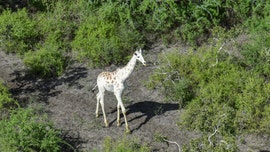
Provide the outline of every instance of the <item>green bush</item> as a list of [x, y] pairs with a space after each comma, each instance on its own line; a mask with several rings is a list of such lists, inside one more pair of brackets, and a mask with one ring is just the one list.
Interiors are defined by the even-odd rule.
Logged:
[[267, 83], [256, 73], [249, 72], [235, 66], [235, 65], [224, 63], [220, 63], [215, 68], [211, 69], [207, 69], [212, 76], [208, 75], [205, 80], [201, 79], [200, 78], [201, 82], [198, 86], [198, 96], [192, 100], [192, 102], [187, 106], [187, 110], [183, 116], [183, 124], [191, 128], [205, 131], [209, 131], [215, 127], [221, 120], [224, 125], [220, 130], [222, 130], [226, 133], [235, 134], [244, 131], [261, 131], [260, 127], [258, 127], [262, 118], [261, 116], [263, 111], [259, 109], [263, 109], [267, 103], [269, 91], [269, 83]]
[[98, 16], [96, 17], [92, 17], [83, 22], [80, 26], [76, 33], [75, 39], [72, 43], [73, 49], [77, 52], [79, 52], [79, 58], [82, 59], [86, 58], [90, 59], [91, 64], [95, 67], [98, 66], [103, 66], [108, 65], [113, 63], [115, 64], [124, 63], [126, 62], [125, 57], [133, 52], [135, 48], [141, 45], [141, 36], [136, 31], [130, 30], [126, 27], [120, 26], [116, 23], [103, 20], [101, 21]]
[[0, 16], [0, 47], [4, 50], [8, 52], [13, 52], [21, 54], [33, 48], [35, 43], [38, 41], [38, 33], [36, 29], [36, 22], [31, 19], [28, 15], [28, 13], [26, 9], [21, 9], [16, 12], [12, 12], [9, 10], [5, 10]]
[[138, 15], [139, 14], [143, 15], [145, 24], [145, 29], [152, 31], [163, 31], [163, 32], [167, 31], [176, 23], [177, 19], [178, 16], [179, 18], [179, 10], [177, 4], [173, 1], [175, 0], [159, 1], [144, 0], [140, 3], [139, 1], [138, 11]]
[[[261, 133], [265, 133], [269, 134], [269, 129], [270, 111], [269, 104], [270, 84], [266, 78], [257, 71], [247, 69], [236, 62], [237, 59], [230, 56], [223, 52], [218, 52], [217, 47], [206, 48], [202, 47], [195, 53], [180, 54], [175, 52], [161, 55], [159, 60], [161, 63], [160, 68], [154, 72], [148, 85], [151, 87], [158, 87], [164, 92], [168, 99], [175, 101], [179, 101], [179, 104], [185, 109], [181, 115], [180, 126], [188, 129], [201, 131], [203, 133], [202, 137], [191, 141], [183, 150], [186, 151], [212, 151], [236, 151], [235, 137], [245, 132]], [[213, 133], [216, 128], [218, 132], [212, 140], [215, 146], [211, 145], [208, 140], [209, 135]]]
[[59, 131], [55, 130], [53, 125], [47, 121], [44, 117], [39, 117], [35, 114], [33, 110], [29, 109], [16, 109], [11, 113], [9, 118], [7, 118], [0, 120], [0, 128], [1, 126], [0, 135], [0, 151], [11, 151], [9, 152], [16, 151], [44, 151], [53, 152], [60, 151], [60, 146], [63, 142], [59, 135]]
[[133, 139], [128, 139], [130, 138], [125, 137], [122, 139], [113, 141], [111, 137], [106, 137], [104, 141], [104, 147], [102, 151], [107, 152], [150, 152], [150, 148], [149, 147], [145, 145], [141, 145]]
[[57, 45], [52, 45], [52, 44], [40, 48], [38, 51], [32, 52], [31, 51], [25, 54], [24, 58], [24, 62], [27, 67], [28, 67], [30, 72], [33, 74], [44, 77], [58, 76], [62, 74], [66, 66], [67, 59], [59, 49]]
[[0, 112], [1, 110], [1, 109], [6, 107], [7, 106], [12, 106], [16, 104], [17, 104], [15, 100], [11, 97], [11, 95], [8, 90], [6, 86], [5, 87], [1, 79], [0, 80]]
[[[154, 1], [149, 0], [126, 2], [114, 2], [110, 1], [106, 2], [91, 1], [54, 1], [50, 2], [46, 0], [42, 1], [32, 1], [28, 3], [29, 12], [33, 9], [40, 9], [28, 14], [27, 9], [18, 9], [15, 13], [8, 10], [3, 11], [0, 17], [0, 25], [1, 47], [8, 52], [16, 52], [22, 54], [30, 50], [34, 51], [39, 49], [39, 45], [56, 44], [65, 52], [74, 51], [77, 56], [81, 59], [85, 57], [91, 61], [93, 66], [101, 66], [111, 64], [116, 64], [125, 62], [125, 57], [129, 54], [136, 48], [144, 45], [143, 38], [147, 37], [149, 40], [149, 32], [153, 35], [158, 35], [163, 38], [172, 38], [176, 39], [180, 38], [188, 42], [200, 44], [210, 36], [212, 28], [218, 26], [229, 28], [234, 26], [238, 23], [242, 23], [248, 18], [253, 15], [255, 19], [259, 19], [268, 15], [265, 11], [260, 12], [259, 10], [268, 10], [269, 6], [268, 2], [261, 1], [257, 2], [245, 1], [241, 2], [229, 1], [224, 2], [220, 0], [213, 1], [209, 0], [205, 1]], [[250, 25], [255, 26], [255, 21], [250, 20]], [[171, 31], [176, 32], [173, 37]]]
[[[169, 43], [170, 39], [175, 40], [180, 39], [192, 44], [197, 44], [201, 45], [206, 40], [213, 35], [213, 28], [220, 26], [229, 29], [240, 23], [249, 22], [244, 26], [251, 26], [256, 29], [258, 25], [258, 21], [265, 18], [264, 26], [260, 25], [262, 29], [267, 29], [269, 21], [269, 9], [270, 5], [268, 1], [224, 1], [218, 0], [214, 1], [210, 0], [202, 1], [156, 1], [148, 0], [119, 2], [121, 1], [87, 1], [83, 0], [77, 1], [61, 1], [35, 0], [30, 2], [26, 2], [26, 8], [21, 9], [17, 9], [13, 12], [9, 10], [4, 10], [0, 17], [0, 46], [4, 51], [22, 54], [30, 50], [34, 52], [39, 50], [40, 46], [51, 45], [58, 45], [57, 49], [71, 56], [70, 52], [72, 51], [72, 57], [78, 57], [80, 60], [88, 58], [93, 66], [102, 66], [112, 64], [121, 64], [127, 62], [126, 57], [133, 52], [135, 48], [142, 47], [146, 43], [152, 42], [158, 40], [155, 38], [160, 38]], [[181, 82], [184, 90], [190, 90], [186, 85], [191, 81], [184, 79]], [[270, 70], [265, 66], [264, 75], [268, 75]], [[260, 51], [263, 57], [268, 51]], [[176, 86], [175, 90], [182, 89]], [[266, 58], [261, 60], [269, 62]], [[247, 62], [247, 66], [253, 63]], [[248, 52], [245, 54], [253, 54]], [[265, 36], [267, 41], [267, 34]]]
[[[266, 115], [270, 112], [268, 106], [270, 90], [269, 91], [270, 84], [264, 76], [262, 78], [262, 71], [258, 70], [255, 71], [247, 69], [234, 60], [242, 60], [233, 57], [222, 51], [219, 51], [219, 45], [214, 45], [211, 47], [200, 47], [196, 53], [179, 54], [174, 52], [163, 55], [159, 58], [161, 63], [160, 68], [155, 71], [149, 83], [149, 87], [160, 87], [168, 98], [175, 101], [176, 99], [185, 109], [181, 123], [184, 126], [193, 130], [199, 130], [205, 132], [211, 132], [215, 127], [219, 125], [219, 131], [221, 135], [225, 135], [230, 134], [235, 135], [246, 131], [249, 132], [261, 132], [270, 126], [266, 125], [266, 120], [269, 120], [270, 115]], [[264, 126], [260, 126], [262, 122], [264, 122]]]
[[243, 56], [243, 58], [240, 62], [242, 65], [248, 69], [251, 69], [255, 71], [268, 78], [269, 80], [270, 72], [270, 67], [269, 69], [270, 61], [270, 37], [269, 32], [265, 32], [265, 30], [257, 30], [257, 32], [255, 33], [250, 34], [251, 40], [248, 44], [241, 46], [241, 50], [240, 51]]
[[47, 45], [57, 44], [58, 46], [67, 52], [70, 51], [70, 43], [74, 36], [74, 32], [77, 27], [75, 21], [72, 17], [77, 17], [73, 14], [76, 13], [76, 7], [72, 8], [74, 7], [69, 2], [65, 2], [59, 1], [54, 3], [54, 8], [50, 11], [44, 12], [40, 12], [36, 14], [35, 15], [35, 19], [39, 22], [37, 22], [39, 34], [42, 36], [42, 41], [39, 42], [39, 43]]
[[191, 71], [190, 69], [197, 64], [194, 60], [194, 57], [185, 55], [184, 56], [180, 56], [180, 54], [175, 51], [167, 54], [163, 54], [159, 56], [159, 60], [160, 64], [158, 69], [151, 75], [150, 80], [147, 85], [150, 88], [156, 88], [160, 89], [165, 96], [168, 101], [179, 101], [180, 106], [183, 107], [192, 99], [195, 94], [194, 89], [195, 85], [193, 80], [187, 77], [180, 76], [182, 75], [186, 75], [190, 73]]
[[49, 6], [55, 8], [48, 12], [38, 12], [34, 17], [37, 21], [37, 29], [40, 35], [40, 41], [36, 43], [36, 47], [32, 50], [24, 54], [24, 62], [32, 74], [44, 77], [60, 76], [67, 66], [67, 61], [69, 57], [67, 55], [71, 48], [70, 41], [72, 40], [75, 28], [76, 28], [74, 23], [71, 18], [72, 12], [74, 11], [68, 3], [63, 2], [59, 1], [54, 3], [55, 6]]
[[[265, 132], [266, 134], [270, 134], [270, 123], [269, 125], [270, 119], [270, 105], [268, 105], [270, 104], [266, 105], [265, 105], [263, 110], [262, 108], [263, 113], [262, 111], [262, 118], [261, 122], [260, 127], [262, 131], [260, 132]], [[269, 92], [268, 90], [269, 93], [270, 89], [269, 87], [268, 87]]]
[[[54, 3], [51, 7], [55, 8], [50, 10], [48, 5], [48, 11], [38, 12], [36, 14], [32, 14], [29, 15], [26, 9], [20, 9], [16, 12], [12, 12], [8, 10], [4, 11], [0, 18], [0, 35], [1, 39], [0, 44], [3, 49], [9, 52], [13, 52], [18, 53], [24, 57], [25, 65], [29, 68], [31, 73], [39, 75], [43, 77], [58, 76], [63, 72], [66, 66], [67, 57], [61, 54], [67, 54], [71, 49], [70, 42], [73, 38], [75, 27], [74, 21], [72, 19], [72, 13], [77, 9], [71, 5], [67, 3], [59, 1]], [[44, 2], [44, 4], [48, 2]], [[29, 16], [31, 15], [31, 19]]]

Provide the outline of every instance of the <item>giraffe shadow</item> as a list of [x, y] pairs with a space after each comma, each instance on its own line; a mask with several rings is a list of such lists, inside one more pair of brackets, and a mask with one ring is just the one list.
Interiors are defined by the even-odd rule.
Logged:
[[[160, 103], [152, 101], [143, 101], [133, 104], [129, 105], [127, 108], [127, 115], [138, 114], [140, 115], [138, 115], [128, 121], [129, 122], [131, 122], [137, 120], [142, 119], [142, 121], [139, 121], [139, 123], [137, 127], [132, 129], [132, 131], [140, 129], [143, 125], [144, 125], [151, 119], [155, 116], [164, 114], [165, 112], [170, 111], [178, 110], [179, 108], [179, 104], [173, 103]], [[144, 120], [141, 118], [146, 117]]]

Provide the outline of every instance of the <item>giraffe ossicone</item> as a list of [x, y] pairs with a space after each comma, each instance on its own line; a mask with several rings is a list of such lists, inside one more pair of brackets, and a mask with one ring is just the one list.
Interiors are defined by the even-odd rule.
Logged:
[[122, 68], [118, 68], [118, 69], [112, 72], [103, 72], [98, 75], [97, 80], [97, 84], [92, 90], [93, 92], [96, 87], [98, 87], [99, 92], [97, 94], [96, 116], [97, 117], [98, 117], [99, 105], [100, 104], [102, 109], [104, 120], [105, 126], [108, 127], [108, 124], [105, 111], [104, 108], [104, 95], [106, 90], [112, 92], [113, 92], [116, 97], [117, 101], [117, 126], [121, 126], [120, 119], [120, 107], [124, 116], [126, 128], [126, 132], [129, 133], [130, 131], [127, 120], [126, 114], [126, 110], [122, 101], [122, 100], [121, 96], [124, 89], [124, 83], [126, 79], [130, 76], [133, 71], [136, 64], [137, 60], [141, 62], [146, 67], [146, 63], [142, 55], [142, 50], [140, 49], [133, 53], [133, 55], [127, 65]]

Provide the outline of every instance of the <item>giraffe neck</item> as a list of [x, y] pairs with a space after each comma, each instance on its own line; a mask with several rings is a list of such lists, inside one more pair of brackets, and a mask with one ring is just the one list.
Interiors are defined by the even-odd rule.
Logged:
[[128, 78], [133, 71], [136, 64], [136, 56], [133, 56], [126, 66], [120, 69], [118, 73], [123, 83], [127, 78]]

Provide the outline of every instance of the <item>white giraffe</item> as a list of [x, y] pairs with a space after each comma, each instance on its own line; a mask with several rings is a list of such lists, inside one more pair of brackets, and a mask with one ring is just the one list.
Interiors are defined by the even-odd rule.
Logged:
[[122, 93], [124, 89], [124, 83], [125, 81], [130, 75], [133, 71], [136, 64], [136, 61], [139, 60], [145, 67], [146, 63], [142, 55], [142, 50], [140, 49], [139, 51], [135, 51], [131, 59], [126, 66], [122, 68], [118, 68], [118, 69], [112, 72], [103, 72], [98, 75], [97, 80], [97, 85], [92, 89], [93, 93], [95, 89], [97, 86], [99, 91], [97, 94], [97, 96], [96, 117], [98, 117], [99, 106], [99, 102], [100, 103], [102, 110], [103, 113], [105, 126], [108, 127], [108, 124], [104, 108], [104, 94], [106, 90], [112, 92], [113, 92], [117, 99], [117, 126], [120, 126], [120, 107], [124, 116], [126, 128], [126, 132], [129, 133], [130, 131], [127, 121], [126, 114], [126, 110], [123, 104], [121, 97]]

